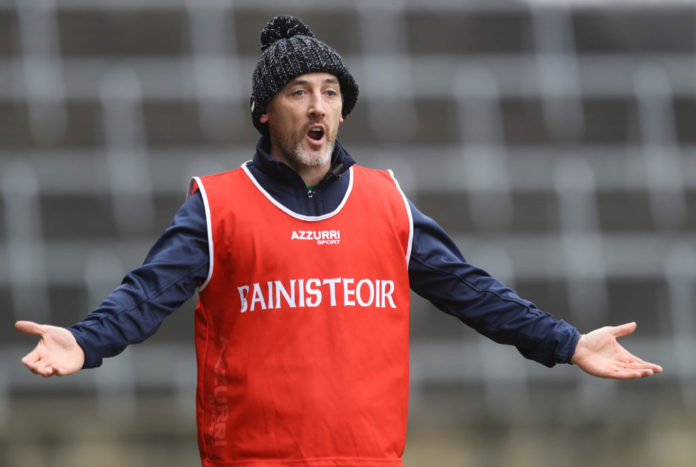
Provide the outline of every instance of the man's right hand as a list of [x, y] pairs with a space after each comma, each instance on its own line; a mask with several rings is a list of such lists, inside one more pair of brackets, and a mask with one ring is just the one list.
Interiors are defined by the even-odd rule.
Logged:
[[34, 349], [22, 359], [22, 363], [34, 373], [46, 377], [55, 376], [63, 376], [75, 373], [83, 367], [85, 359], [84, 351], [79, 345], [71, 332], [65, 328], [48, 325], [43, 325], [29, 321], [17, 321], [14, 326], [19, 331], [40, 336], [40, 341]]

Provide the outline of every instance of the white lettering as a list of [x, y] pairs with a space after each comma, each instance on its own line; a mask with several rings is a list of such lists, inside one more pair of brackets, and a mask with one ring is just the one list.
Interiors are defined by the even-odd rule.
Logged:
[[273, 303], [273, 281], [269, 281], [267, 282], [268, 292], [268, 309], [272, 309], [274, 308]]
[[304, 294], [305, 290], [304, 285], [304, 279], [300, 279], [298, 280], [299, 300], [299, 307], [304, 308], [305, 306], [305, 298]]
[[306, 302], [306, 306], [311, 307], [316, 307], [320, 305], [322, 298], [321, 289], [311, 287], [313, 283], [317, 287], [321, 287], [321, 281], [318, 279], [308, 279], [306, 285], [306, 291], [308, 296], [311, 295], [315, 296], [316, 299], [313, 301], [308, 297]]
[[247, 285], [242, 286], [238, 287], [238, 291], [240, 296], [241, 306], [240, 312], [242, 313], [246, 312], [248, 307], [248, 303], [246, 299], [250, 287]]
[[[356, 287], [356, 298], [359, 305], [363, 307], [367, 307], [371, 305], [374, 299], [374, 287], [372, 283], [369, 279], [364, 279], [359, 281]], [[369, 292], [369, 300], [366, 301], [362, 300], [362, 295], [361, 290], [364, 285], [368, 286]]]
[[335, 285], [342, 280], [340, 279], [342, 278], [334, 278], [330, 279], [325, 279], [323, 280], [323, 284], [329, 284], [330, 292], [330, 305], [332, 306], [336, 306], [336, 302]]
[[264, 284], [259, 282], [237, 287], [240, 301], [240, 313], [245, 313], [249, 311], [278, 309], [313, 308], [319, 307], [322, 303], [326, 303], [325, 307], [334, 307], [389, 308], [396, 309], [395, 296], [395, 283], [391, 280], [345, 278], [335, 277], [331, 278], [290, 279], [286, 281], [274, 280], [268, 281]]
[[344, 294], [344, 306], [355, 306], [355, 301], [348, 297], [355, 296], [355, 290], [348, 287], [353, 285], [354, 279], [350, 278], [343, 278]]
[[276, 309], [281, 307], [281, 294], [286, 302], [288, 307], [295, 308], [295, 284], [296, 280], [292, 279], [290, 282], [291, 295], [288, 294], [286, 290], [281, 281], [275, 281], [275, 298], [276, 296], [275, 305]]
[[327, 245], [340, 244], [340, 230], [314, 230], [316, 231], [308, 230], [293, 230], [291, 233], [291, 240], [308, 240], [315, 241], [319, 245]]
[[385, 307], [385, 298], [389, 301], [391, 308], [397, 308], [392, 298], [392, 295], [394, 291], [394, 285], [393, 281], [384, 280], [382, 283], [382, 292], [381, 290], [382, 298], [382, 307]]
[[250, 311], [254, 311], [256, 303], [258, 303], [261, 305], [261, 309], [264, 310], [266, 309], [266, 304], [259, 283], [253, 283], [253, 291], [251, 304]]

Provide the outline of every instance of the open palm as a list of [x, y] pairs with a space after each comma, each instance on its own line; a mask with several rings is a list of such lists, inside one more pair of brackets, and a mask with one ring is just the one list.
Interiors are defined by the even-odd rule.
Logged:
[[75, 339], [71, 332], [64, 328], [47, 325], [43, 325], [29, 321], [17, 321], [15, 326], [19, 331], [40, 336], [40, 340], [36, 347], [22, 359], [22, 363], [34, 373], [45, 377], [69, 375], [78, 371], [82, 368], [85, 359], [84, 352]]
[[644, 361], [630, 353], [618, 343], [617, 338], [631, 334], [636, 328], [636, 323], [632, 322], [618, 326], [608, 326], [597, 329], [581, 337], [576, 347], [572, 362], [586, 372], [597, 377], [617, 379], [632, 379], [645, 377], [653, 374], [662, 372], [662, 368], [658, 365]]

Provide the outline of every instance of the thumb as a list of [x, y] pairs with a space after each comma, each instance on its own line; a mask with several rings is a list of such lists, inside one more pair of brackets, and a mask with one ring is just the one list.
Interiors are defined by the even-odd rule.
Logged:
[[615, 326], [612, 330], [612, 334], [616, 337], [621, 337], [629, 335], [635, 331], [637, 326], [637, 322], [630, 322], [619, 326]]
[[17, 321], [15, 324], [15, 328], [20, 331], [29, 334], [42, 335], [44, 332], [44, 327], [37, 323], [30, 321]]

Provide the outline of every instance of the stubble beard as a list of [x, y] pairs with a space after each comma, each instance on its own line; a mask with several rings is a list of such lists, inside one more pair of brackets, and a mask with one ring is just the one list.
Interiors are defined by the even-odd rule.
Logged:
[[[335, 146], [335, 139], [328, 141], [326, 151], [318, 156], [310, 154], [302, 148], [302, 141], [298, 142], [290, 141], [290, 138], [277, 138], [276, 141], [283, 156], [290, 164], [296, 167], [313, 168], [320, 167], [330, 162]], [[304, 139], [304, 132], [299, 138]]]
[[297, 144], [294, 149], [286, 154], [287, 159], [295, 164], [309, 168], [314, 168], [322, 166], [329, 163], [333, 154], [334, 144], [333, 142], [328, 144], [325, 153], [315, 156], [309, 154], [303, 149], [301, 144]]

